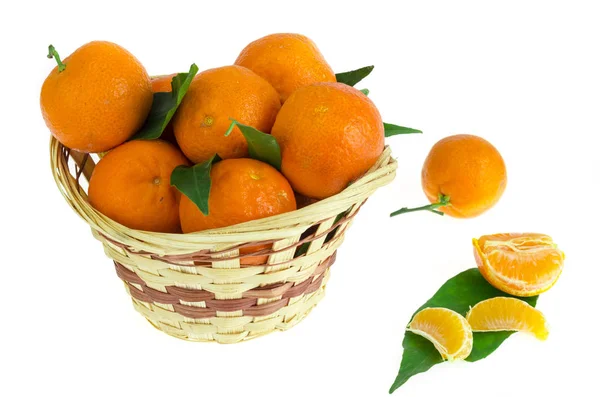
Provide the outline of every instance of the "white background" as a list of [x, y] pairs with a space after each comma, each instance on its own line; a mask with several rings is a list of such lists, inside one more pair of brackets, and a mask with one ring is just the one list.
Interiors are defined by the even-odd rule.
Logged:
[[[471, 1], [446, 1], [342, 2], [189, 2], [86, 2], [48, 1], [37, 4], [13, 1], [0, 5], [2, 149], [1, 237], [0, 396], [59, 395], [221, 396], [385, 396], [399, 367], [403, 329], [412, 312], [434, 293], [446, 279], [474, 265], [469, 239], [487, 233], [534, 231], [550, 234], [567, 254], [565, 270], [557, 285], [541, 297], [538, 306], [548, 318], [552, 333], [545, 343], [525, 335], [514, 335], [491, 357], [476, 363], [444, 364], [412, 379], [395, 393], [399, 396], [517, 396], [553, 394], [597, 395], [598, 311], [596, 292], [599, 279], [598, 233], [600, 100], [599, 13], [592, 1]], [[273, 32], [299, 32], [312, 37], [337, 73], [374, 63], [375, 71], [357, 87], [368, 89], [386, 121], [422, 129], [425, 135], [388, 139], [399, 164], [397, 179], [370, 199], [351, 228], [333, 269], [326, 297], [305, 321], [292, 330], [236, 345], [186, 343], [157, 332], [134, 310], [112, 265], [85, 224], [69, 208], [55, 186], [49, 169], [48, 134], [39, 112], [39, 89], [55, 63], [45, 57], [51, 42], [64, 57], [84, 43], [96, 39], [115, 41], [133, 52], [153, 75], [185, 71], [193, 61], [202, 69], [231, 64], [247, 42]], [[497, 207], [477, 219], [459, 220], [422, 212], [389, 219], [388, 213], [400, 207], [420, 205], [426, 201], [420, 187], [420, 167], [430, 147], [443, 136], [468, 132], [485, 137], [499, 149], [507, 162], [509, 185]]]

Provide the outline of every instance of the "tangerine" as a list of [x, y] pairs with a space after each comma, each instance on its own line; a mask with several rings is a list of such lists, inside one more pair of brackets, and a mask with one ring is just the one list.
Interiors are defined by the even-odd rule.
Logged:
[[103, 41], [93, 41], [80, 47], [62, 62], [52, 45], [48, 56], [54, 56], [58, 63], [45, 80], [40, 95], [40, 104], [44, 120], [54, 137], [66, 147], [82, 152], [91, 153], [103, 152], [111, 149], [126, 141], [143, 125], [150, 110], [153, 98], [150, 79], [143, 65], [127, 50], [114, 43]]
[[183, 153], [194, 163], [206, 161], [216, 153], [223, 159], [244, 157], [248, 155], [248, 145], [237, 125], [229, 136], [225, 136], [232, 119], [266, 133], [270, 132], [281, 105], [276, 91], [267, 81], [248, 69], [232, 65], [203, 71], [194, 78], [174, 117], [173, 126], [176, 139]]
[[180, 232], [179, 209], [180, 192], [170, 185], [170, 176], [174, 168], [180, 165], [189, 165], [188, 161], [180, 151], [169, 143], [159, 140], [134, 140], [117, 147], [106, 154], [95, 167], [90, 180], [88, 194], [90, 204], [98, 211], [115, 221], [130, 228], [147, 231], [171, 233]]
[[246, 67], [267, 80], [278, 91], [282, 104], [298, 88], [320, 82], [336, 82], [336, 76], [313, 41], [307, 37], [299, 34], [285, 33], [279, 33], [263, 37], [247, 45], [241, 52], [234, 64]]
[[296, 192], [311, 198], [322, 199], [339, 193], [371, 168], [376, 162], [384, 149], [384, 128], [379, 112], [371, 100], [359, 90], [341, 83], [319, 83], [301, 88], [292, 94], [282, 107], [272, 129], [272, 134], [281, 146], [282, 162], [282, 172], [290, 182]]
[[[210, 174], [211, 186], [208, 204], [209, 211], [208, 215], [203, 214], [196, 205], [187, 196], [182, 196], [179, 209], [182, 231], [187, 233], [224, 227], [276, 215], [295, 210], [296, 204], [293, 190], [285, 177], [274, 168], [267, 164], [257, 160], [244, 158], [223, 160], [213, 165]], [[266, 263], [267, 256], [247, 256], [240, 259], [242, 265], [254, 265]], [[270, 244], [256, 246], [240, 249], [240, 255], [250, 254], [269, 248]]]

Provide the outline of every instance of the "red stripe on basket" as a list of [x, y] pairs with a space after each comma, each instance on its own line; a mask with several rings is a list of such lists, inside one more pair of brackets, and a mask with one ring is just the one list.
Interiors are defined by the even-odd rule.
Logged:
[[[321, 287], [325, 272], [335, 261], [335, 253], [319, 265], [311, 277], [296, 285], [292, 282], [275, 284], [256, 288], [246, 292], [243, 298], [223, 300], [214, 298], [214, 294], [204, 290], [195, 290], [172, 286], [166, 287], [167, 292], [158, 291], [147, 286], [138, 275], [119, 264], [115, 262], [115, 268], [118, 275], [127, 285], [132, 297], [143, 302], [151, 303], [172, 304], [174, 311], [184, 316], [196, 319], [216, 316], [216, 311], [231, 312], [242, 310], [243, 314], [249, 316], [262, 316], [269, 315], [286, 306], [291, 298], [312, 293]], [[258, 298], [274, 298], [280, 296], [280, 300], [258, 305]], [[181, 304], [180, 301], [189, 302], [205, 302], [205, 308]], [[139, 285], [141, 289], [129, 284]]]
[[288, 304], [290, 298], [284, 298], [277, 301], [271, 302], [261, 305], [254, 306], [243, 311], [244, 316], [264, 316], [272, 314], [284, 307]]
[[213, 308], [218, 311], [224, 311], [229, 312], [246, 309], [256, 305], [257, 303], [257, 299], [251, 298], [243, 298], [239, 299], [219, 300], [209, 300], [205, 302], [207, 307]]
[[173, 305], [174, 311], [186, 317], [196, 319], [210, 318], [216, 316], [216, 310], [208, 308], [204, 308], [179, 304], [175, 304], [177, 305]]
[[[248, 248], [276, 242], [276, 240], [267, 240], [260, 242], [245, 243], [222, 251], [216, 251], [202, 250], [190, 254], [174, 255], [167, 255], [161, 256], [148, 252], [132, 251], [131, 248], [103, 234], [102, 235], [105, 239], [120, 248], [134, 255], [147, 255], [152, 259], [179, 266], [205, 266], [210, 267], [212, 262], [219, 262], [231, 260], [231, 257], [215, 257], [243, 248]], [[336, 222], [329, 228], [321, 233], [308, 235], [297, 242], [291, 245], [275, 250], [271, 248], [236, 256], [236, 258], [245, 258], [275, 254], [299, 247], [303, 244], [311, 242], [326, 236], [339, 226], [352, 220], [358, 214], [360, 207], [354, 213], [341, 219]], [[265, 266], [285, 264], [290, 262], [289, 261], [281, 263], [268, 264]]]
[[211, 292], [203, 290], [189, 289], [184, 288], [175, 286], [167, 286], [166, 288], [167, 292], [177, 297], [177, 299], [187, 302], [200, 302], [215, 298], [215, 294]]

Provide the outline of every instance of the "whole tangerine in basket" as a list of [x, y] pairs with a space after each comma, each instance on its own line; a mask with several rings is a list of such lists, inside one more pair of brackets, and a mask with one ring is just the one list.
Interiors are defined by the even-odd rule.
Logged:
[[41, 111], [46, 124], [55, 138], [67, 147], [81, 152], [94, 153], [106, 151], [115, 147], [126, 141], [143, 125], [152, 105], [153, 96], [149, 77], [143, 65], [127, 50], [114, 43], [103, 41], [94, 41], [80, 47], [62, 62], [53, 46], [49, 47], [49, 57], [55, 57], [58, 64], [47, 77], [43, 84], [40, 97]]
[[359, 90], [341, 83], [319, 83], [297, 89], [282, 106], [271, 132], [281, 146], [282, 164], [282, 171], [296, 192], [311, 198], [321, 199], [337, 194], [369, 170], [376, 162], [384, 149], [384, 126], [379, 112], [371, 100]]
[[554, 285], [562, 272], [564, 264], [564, 253], [559, 249], [550, 236], [536, 233], [507, 233], [482, 236], [478, 239], [473, 239], [473, 245], [476, 260], [481, 273], [488, 282], [498, 289], [515, 296], [534, 296], [546, 291]]
[[285, 33], [267, 35], [250, 43], [243, 49], [234, 64], [249, 68], [272, 84], [279, 94], [282, 104], [298, 88], [320, 82], [335, 82], [336, 78], [332, 69], [326, 61], [314, 42], [307, 37], [299, 34]]
[[496, 148], [486, 140], [474, 135], [460, 134], [443, 138], [432, 147], [424, 163], [422, 170], [422, 188], [431, 204], [414, 208], [403, 208], [390, 214], [394, 216], [404, 213], [425, 210], [458, 218], [470, 218], [478, 216], [493, 207], [500, 199], [505, 189], [507, 181], [506, 167], [503, 158]]
[[[183, 232], [188, 233], [210, 229], [219, 228], [289, 212], [296, 209], [296, 203], [293, 190], [285, 177], [274, 168], [267, 164], [253, 159], [227, 159], [214, 164], [210, 173], [211, 183], [209, 199], [209, 215], [204, 215], [190, 199], [183, 195], [180, 203], [179, 212]], [[239, 259], [242, 265], [254, 265], [266, 263], [267, 256], [249, 256]], [[269, 244], [244, 248], [239, 251], [241, 255], [253, 253], [268, 248]]]
[[189, 165], [189, 162], [179, 150], [169, 143], [159, 140], [134, 140], [117, 147], [106, 154], [95, 167], [89, 183], [88, 195], [90, 204], [97, 210], [113, 220], [129, 228], [147, 231], [171, 233], [180, 232], [179, 209], [180, 192], [170, 185], [170, 176], [174, 168], [180, 165]]
[[248, 155], [248, 145], [237, 125], [229, 136], [224, 136], [233, 119], [269, 134], [281, 105], [277, 93], [267, 81], [250, 70], [240, 66], [231, 65], [203, 71], [194, 78], [174, 118], [173, 125], [175, 136], [182, 151], [192, 162], [199, 163], [208, 160], [216, 153], [223, 159], [244, 157]]
[[174, 73], [172, 74], [155, 76], [151, 77], [152, 90], [154, 93], [161, 92], [171, 92], [172, 90], [171, 82], [173, 78], [178, 74]]

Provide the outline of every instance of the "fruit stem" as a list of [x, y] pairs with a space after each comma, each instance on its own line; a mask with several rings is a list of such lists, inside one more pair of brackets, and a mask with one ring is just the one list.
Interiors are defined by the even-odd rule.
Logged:
[[47, 57], [50, 59], [54, 58], [56, 61], [58, 65], [58, 71], [61, 72], [65, 70], [66, 66], [61, 60], [61, 59], [58, 53], [53, 45], [49, 45], [48, 50], [49, 51]]
[[445, 214], [442, 212], [437, 210], [437, 208], [443, 207], [451, 205], [449, 196], [441, 194], [439, 194], [438, 198], [438, 202], [423, 206], [419, 207], [411, 208], [404, 207], [398, 210], [391, 213], [389, 217], [394, 217], [394, 216], [406, 213], [419, 211], [426, 210], [443, 216]]

